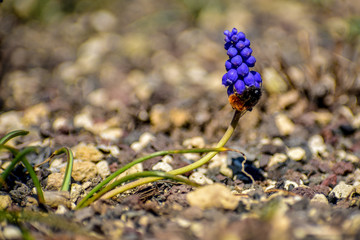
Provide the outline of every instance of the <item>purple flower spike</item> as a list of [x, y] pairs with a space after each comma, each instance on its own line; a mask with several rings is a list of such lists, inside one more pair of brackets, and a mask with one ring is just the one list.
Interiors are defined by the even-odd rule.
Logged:
[[246, 76], [249, 72], [249, 67], [244, 63], [242, 63], [237, 69], [238, 76], [239, 75], [243, 77]]
[[242, 94], [244, 91], [246, 87], [245, 86], [244, 82], [241, 80], [237, 80], [239, 81], [236, 81], [234, 85], [235, 89], [238, 94]]
[[234, 28], [230, 31], [224, 31], [225, 39], [225, 44], [224, 46], [227, 51], [229, 58], [225, 63], [225, 66], [227, 73], [222, 76], [222, 84], [227, 87], [227, 92], [229, 97], [229, 101], [232, 107], [239, 112], [246, 111], [250, 111], [257, 103], [261, 96], [262, 79], [260, 74], [255, 71], [250, 71], [250, 68], [255, 66], [256, 58], [252, 54], [253, 50], [249, 47], [250, 43], [243, 32], [238, 32], [236, 28]]
[[248, 47], [246, 47], [240, 51], [240, 55], [244, 58], [248, 58], [252, 53], [252, 49]]
[[256, 58], [253, 56], [251, 56], [245, 60], [246, 65], [249, 67], [254, 67], [254, 66], [256, 62]]
[[237, 49], [233, 47], [230, 47], [227, 52], [228, 56], [232, 58], [233, 57], [237, 55], [238, 53]]
[[242, 60], [241, 56], [237, 55], [231, 59], [231, 63], [236, 67], [241, 65], [243, 60]]

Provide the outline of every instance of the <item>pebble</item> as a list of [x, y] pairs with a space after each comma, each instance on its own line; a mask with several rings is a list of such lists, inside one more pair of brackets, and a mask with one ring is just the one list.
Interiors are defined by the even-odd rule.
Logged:
[[92, 128], [94, 124], [93, 120], [89, 113], [85, 112], [83, 113], [77, 114], [74, 118], [73, 123], [74, 121], [74, 127], [78, 128], [82, 128], [87, 129], [87, 130]]
[[108, 128], [110, 129], [105, 129], [105, 130], [100, 132], [100, 136], [102, 139], [114, 142], [119, 140], [123, 135], [123, 129], [119, 128]]
[[82, 191], [83, 191], [83, 187], [80, 185], [76, 183], [72, 183], [74, 184], [71, 184], [70, 195], [70, 201], [73, 203], [75, 203], [78, 199], [79, 198]]
[[315, 204], [320, 204], [318, 203], [322, 204], [329, 205], [329, 203], [325, 195], [323, 194], [315, 194], [313, 198], [311, 199], [310, 203]]
[[161, 162], [156, 163], [152, 168], [152, 170], [158, 171], [162, 171], [167, 172], [173, 170], [173, 167], [169, 164], [165, 162], [159, 161]]
[[200, 209], [219, 208], [233, 210], [237, 208], [239, 200], [239, 198], [233, 195], [230, 190], [225, 186], [216, 182], [215, 184], [207, 185], [187, 194], [187, 200], [191, 206], [202, 208]]
[[276, 115], [275, 119], [275, 123], [281, 135], [289, 135], [293, 133], [295, 129], [295, 125], [290, 118], [289, 118], [284, 114], [280, 113]]
[[355, 189], [355, 187], [351, 185], [347, 185], [345, 182], [341, 181], [341, 182], [334, 187], [334, 189], [328, 194], [334, 194], [334, 196], [338, 199], [345, 199], [350, 196], [350, 195]]
[[170, 122], [171, 122], [173, 126], [177, 127], [181, 127], [183, 126], [190, 121], [191, 113], [187, 110], [182, 109], [178, 108], [177, 108], [170, 110]]
[[23, 236], [20, 229], [18, 227], [11, 225], [6, 225], [2, 231], [2, 235], [4, 238], [5, 239], [10, 239], [8, 240], [15, 239], [22, 239]]
[[296, 147], [288, 149], [287, 154], [290, 159], [294, 161], [299, 161], [303, 159], [304, 159], [304, 158], [306, 154], [305, 150], [303, 148], [299, 147]]
[[69, 120], [67, 118], [63, 117], [59, 117], [55, 119], [52, 125], [52, 127], [55, 131], [59, 131], [59, 130], [68, 128], [68, 127], [70, 124]]
[[144, 148], [151, 142], [155, 140], [155, 136], [148, 132], [144, 132], [139, 138], [139, 141], [132, 143], [130, 147], [136, 152], [138, 152], [142, 150]]
[[165, 107], [164, 106], [160, 104], [156, 104], [151, 108], [150, 115], [150, 120], [152, 127], [154, 131], [163, 131], [167, 130], [170, 126], [171, 124], [169, 114]]
[[45, 103], [41, 103], [30, 107], [25, 110], [23, 118], [21, 119], [22, 123], [26, 126], [39, 125], [40, 122], [48, 118], [49, 114], [50, 114], [47, 106]]
[[[86, 161], [82, 161], [80, 162], [74, 162], [73, 166], [72, 177], [75, 181], [82, 182], [84, 182], [92, 179], [96, 177], [97, 171], [96, 165], [92, 162]], [[60, 170], [63, 172], [65, 171], [65, 167]]]
[[60, 173], [54, 172], [56, 173], [51, 173], [47, 178], [47, 182], [46, 189], [49, 190], [59, 190], [61, 187], [63, 181], [64, 175], [64, 173]]
[[195, 137], [194, 137], [187, 139], [184, 140], [182, 145], [187, 148], [204, 148], [205, 146], [205, 141], [203, 137], [199, 136]]
[[325, 154], [326, 156], [326, 146], [322, 137], [323, 136], [318, 135], [314, 135], [310, 137], [308, 141], [308, 145], [313, 155], [315, 155], [315, 156], [319, 154], [323, 155]]
[[50, 165], [49, 170], [54, 173], [59, 172], [62, 167], [66, 166], [67, 163], [65, 162], [63, 162], [63, 160], [59, 158], [57, 158], [52, 160]]
[[272, 156], [271, 157], [269, 161], [268, 166], [269, 167], [276, 165], [276, 164], [285, 162], [287, 159], [287, 155], [286, 155], [282, 153], [276, 153]]
[[103, 152], [102, 154], [94, 145], [86, 145], [82, 143], [81, 143], [73, 148], [74, 156], [75, 158], [87, 161], [97, 162], [104, 158]]
[[165, 155], [161, 160], [162, 162], [170, 164], [173, 163], [173, 157], [170, 155]]
[[8, 195], [0, 195], [0, 210], [2, 210], [6, 209], [11, 206], [12, 202], [11, 197]]
[[287, 88], [288, 88], [286, 82], [274, 68], [266, 68], [264, 69], [263, 70], [263, 80], [265, 89], [270, 93], [281, 93], [286, 92]]
[[213, 181], [205, 176], [204, 173], [199, 172], [195, 172], [193, 173], [189, 176], [189, 180], [190, 180], [196, 183], [201, 185], [208, 184], [212, 184], [213, 182]]
[[2, 133], [6, 133], [13, 130], [18, 129], [24, 129], [24, 125], [22, 123], [20, 119], [20, 112], [13, 111], [9, 111], [0, 114], [0, 132]]
[[284, 189], [288, 191], [290, 191], [295, 188], [299, 187], [299, 186], [296, 182], [288, 180], [286, 180], [284, 184]]
[[70, 196], [69, 192], [65, 191], [44, 191], [43, 194], [44, 192], [45, 203], [51, 207], [57, 207], [60, 205], [67, 206], [65, 207], [70, 207]]
[[100, 175], [102, 179], [104, 179], [111, 174], [109, 165], [107, 161], [103, 160], [99, 162], [96, 165], [97, 171], [99, 175]]

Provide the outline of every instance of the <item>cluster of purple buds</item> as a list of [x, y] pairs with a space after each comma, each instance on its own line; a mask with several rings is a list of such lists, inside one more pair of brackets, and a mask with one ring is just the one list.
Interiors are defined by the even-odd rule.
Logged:
[[248, 40], [243, 32], [238, 32], [236, 28], [233, 28], [232, 31], [224, 31], [225, 38], [225, 42], [226, 42], [224, 46], [227, 51], [229, 58], [225, 63], [225, 67], [227, 71], [222, 78], [222, 84], [228, 88], [227, 92], [230, 97], [234, 92], [238, 94], [242, 94], [246, 88], [253, 86], [257, 88], [261, 88], [262, 81], [261, 77], [259, 73], [255, 71], [250, 71], [249, 68], [254, 67], [256, 61], [255, 57], [251, 55], [253, 50], [250, 47], [250, 41]]

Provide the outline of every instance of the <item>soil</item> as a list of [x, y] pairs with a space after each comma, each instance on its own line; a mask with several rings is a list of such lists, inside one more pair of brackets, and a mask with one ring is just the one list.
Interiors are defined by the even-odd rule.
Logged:
[[[59, 148], [68, 147], [76, 154], [70, 194], [71, 203], [39, 205], [33, 183], [26, 169], [19, 163], [1, 187], [0, 239], [9, 239], [254, 239], [360, 239], [360, 130], [360, 74], [360, 27], [360, 5], [354, 1], [224, 1], [100, 1], [55, 2], [35, 0], [27, 5], [21, 1], [4, 0], [0, 5], [0, 136], [16, 129], [26, 129], [30, 134], [12, 139], [8, 144], [19, 150], [35, 145], [37, 151], [26, 156], [33, 166], [40, 164]], [[138, 187], [109, 199], [101, 199], [89, 206], [78, 210], [73, 209], [83, 196], [110, 174], [137, 158], [160, 150], [212, 147], [221, 139], [230, 123], [234, 111], [228, 101], [225, 87], [221, 85], [221, 78], [225, 71], [226, 52], [223, 48], [223, 31], [234, 27], [245, 32], [257, 60], [255, 68], [263, 77], [262, 96], [258, 104], [241, 118], [235, 132], [226, 146], [243, 152], [247, 159], [237, 152], [222, 152], [209, 163], [183, 175], [194, 181], [204, 181], [205, 185], [223, 184], [227, 189], [217, 197], [228, 196], [220, 205], [207, 206], [189, 203], [190, 194], [202, 189], [167, 180], [161, 180]], [[57, 191], [61, 185], [66, 156], [59, 155], [51, 162], [34, 168], [44, 190]], [[145, 161], [136, 171], [183, 167], [200, 158], [201, 154], [174, 154]], [[0, 151], [0, 165], [3, 172], [14, 157], [6, 151]], [[238, 202], [234, 208], [226, 205], [226, 200]]]

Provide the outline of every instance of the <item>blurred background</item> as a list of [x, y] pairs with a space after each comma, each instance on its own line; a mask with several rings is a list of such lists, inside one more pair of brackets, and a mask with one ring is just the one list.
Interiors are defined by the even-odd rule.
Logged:
[[[202, 134], [208, 142], [212, 142], [222, 135], [232, 115], [225, 88], [221, 84], [221, 76], [225, 73], [224, 62], [228, 59], [223, 46], [223, 31], [235, 27], [250, 39], [253, 53], [257, 60], [255, 70], [261, 73], [264, 81], [262, 98], [251, 114], [246, 115], [240, 126], [246, 139], [255, 139], [259, 136], [295, 135], [296, 130], [273, 129], [273, 123], [281, 125], [281, 120], [306, 127], [314, 124], [321, 127], [332, 122], [337, 113], [354, 127], [360, 127], [359, 105], [360, 87], [360, 2], [352, 0], [307, 0], [303, 1], [265, 0], [208, 0], [174, 0], [170, 1], [132, 0], [78, 0], [4, 0], [0, 5], [0, 112], [0, 132], [4, 133], [15, 128], [26, 128], [37, 125], [50, 131], [63, 121], [76, 127], [89, 127], [95, 123], [105, 123], [121, 128], [120, 136], [125, 136], [135, 130], [142, 131], [149, 129], [154, 132], [162, 132], [170, 135], [175, 139]], [[284, 118], [278, 120], [278, 113]]]

